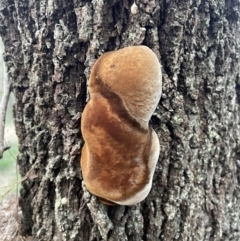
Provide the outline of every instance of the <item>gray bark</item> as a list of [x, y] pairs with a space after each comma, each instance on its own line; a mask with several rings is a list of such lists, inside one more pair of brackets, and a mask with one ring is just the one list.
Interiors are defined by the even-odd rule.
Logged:
[[[132, 240], [170, 240], [225, 240], [240, 240], [240, 59], [240, 2], [236, 0], [173, 1], [161, 0], [136, 0], [137, 14], [132, 14], [130, 9], [134, 1], [72, 0], [0, 0], [0, 33], [5, 45], [5, 59], [16, 100], [14, 107], [16, 129], [19, 140], [19, 154], [17, 159], [22, 177], [32, 168], [31, 174], [28, 179], [22, 182], [19, 204], [22, 212], [20, 223], [20, 233], [24, 236], [31, 236], [33, 240], [79, 240], [84, 241], [109, 240], [113, 241]], [[162, 98], [152, 120], [152, 125], [159, 135], [161, 146], [160, 158], [156, 169], [152, 191], [145, 201], [132, 207], [122, 206], [107, 207], [87, 192], [83, 183], [79, 162], [82, 140], [79, 128], [81, 114], [87, 99], [86, 83], [93, 63], [102, 53], [127, 46], [141, 44], [148, 45], [157, 55], [162, 65], [163, 77], [163, 91]]]

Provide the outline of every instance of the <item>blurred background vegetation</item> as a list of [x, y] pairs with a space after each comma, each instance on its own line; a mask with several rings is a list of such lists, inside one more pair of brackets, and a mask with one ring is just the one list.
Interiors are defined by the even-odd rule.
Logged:
[[[5, 151], [2, 159], [0, 159], [0, 201], [2, 195], [9, 191], [14, 192], [15, 190], [15, 186], [17, 185], [14, 185], [17, 179], [18, 174], [17, 172], [16, 159], [18, 151], [18, 142], [17, 137], [15, 131], [12, 108], [14, 103], [14, 98], [12, 93], [9, 101], [6, 119], [5, 132], [5, 137], [4, 135], [6, 146], [11, 146], [10, 150]], [[2, 98], [3, 90], [3, 80], [4, 64], [3, 57], [4, 47], [1, 38], [0, 39], [0, 99]]]

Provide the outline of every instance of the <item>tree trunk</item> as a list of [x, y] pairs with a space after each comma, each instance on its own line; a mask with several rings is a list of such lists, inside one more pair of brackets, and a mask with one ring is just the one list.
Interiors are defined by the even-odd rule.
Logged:
[[[16, 129], [19, 140], [19, 154], [17, 159], [22, 177], [27, 175], [27, 179], [22, 182], [19, 204], [21, 209], [20, 224], [20, 235], [31, 236], [33, 240], [76, 240], [85, 241], [108, 240], [115, 241], [195, 240], [199, 241], [216, 240], [240, 240], [240, 54], [240, 0], [206, 0], [198, 1], [136, 0], [137, 13], [131, 12], [132, 0], [112, 1], [94, 0], [90, 1], [82, 0], [0, 0], [0, 33], [5, 45], [5, 59], [16, 100], [14, 107]], [[135, 206], [105, 206], [87, 191], [83, 183], [79, 162], [82, 144], [80, 129], [81, 113], [88, 99], [86, 84], [91, 68], [96, 60], [102, 53], [132, 45], [147, 45], [156, 53], [162, 65], [163, 79], [163, 92], [161, 100], [152, 120], [152, 124], [160, 139], [161, 149], [159, 161], [155, 172], [152, 190], [146, 200]]]

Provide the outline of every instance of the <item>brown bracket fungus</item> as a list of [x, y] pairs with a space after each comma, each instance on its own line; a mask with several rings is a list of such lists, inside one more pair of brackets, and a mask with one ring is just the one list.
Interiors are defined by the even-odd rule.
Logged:
[[81, 125], [81, 129], [85, 143], [82, 150], [81, 163], [83, 178], [87, 188], [90, 192], [98, 197], [103, 203], [108, 204], [133, 205], [145, 199], [151, 189], [153, 176], [160, 150], [159, 140], [155, 132], [149, 125], [149, 121], [160, 99], [162, 87], [162, 76], [159, 62], [152, 50], [145, 46], [133, 46], [114, 51], [105, 53], [97, 60], [92, 69], [89, 84], [90, 100], [83, 111]]

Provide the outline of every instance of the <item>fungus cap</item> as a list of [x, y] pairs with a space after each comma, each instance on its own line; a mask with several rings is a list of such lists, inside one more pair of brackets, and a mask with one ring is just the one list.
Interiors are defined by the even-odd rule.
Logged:
[[159, 101], [162, 87], [162, 78], [160, 65], [156, 56], [148, 47], [142, 46], [133, 46], [103, 54], [96, 62], [92, 69], [89, 82], [90, 100], [83, 111], [81, 123], [81, 129], [85, 143], [82, 150], [81, 161], [82, 174], [87, 188], [91, 193], [97, 196], [104, 203], [111, 204], [115, 203], [125, 205], [133, 205], [143, 200], [148, 194], [151, 188], [154, 171], [159, 156], [160, 148], [158, 137], [149, 125], [149, 121]]

